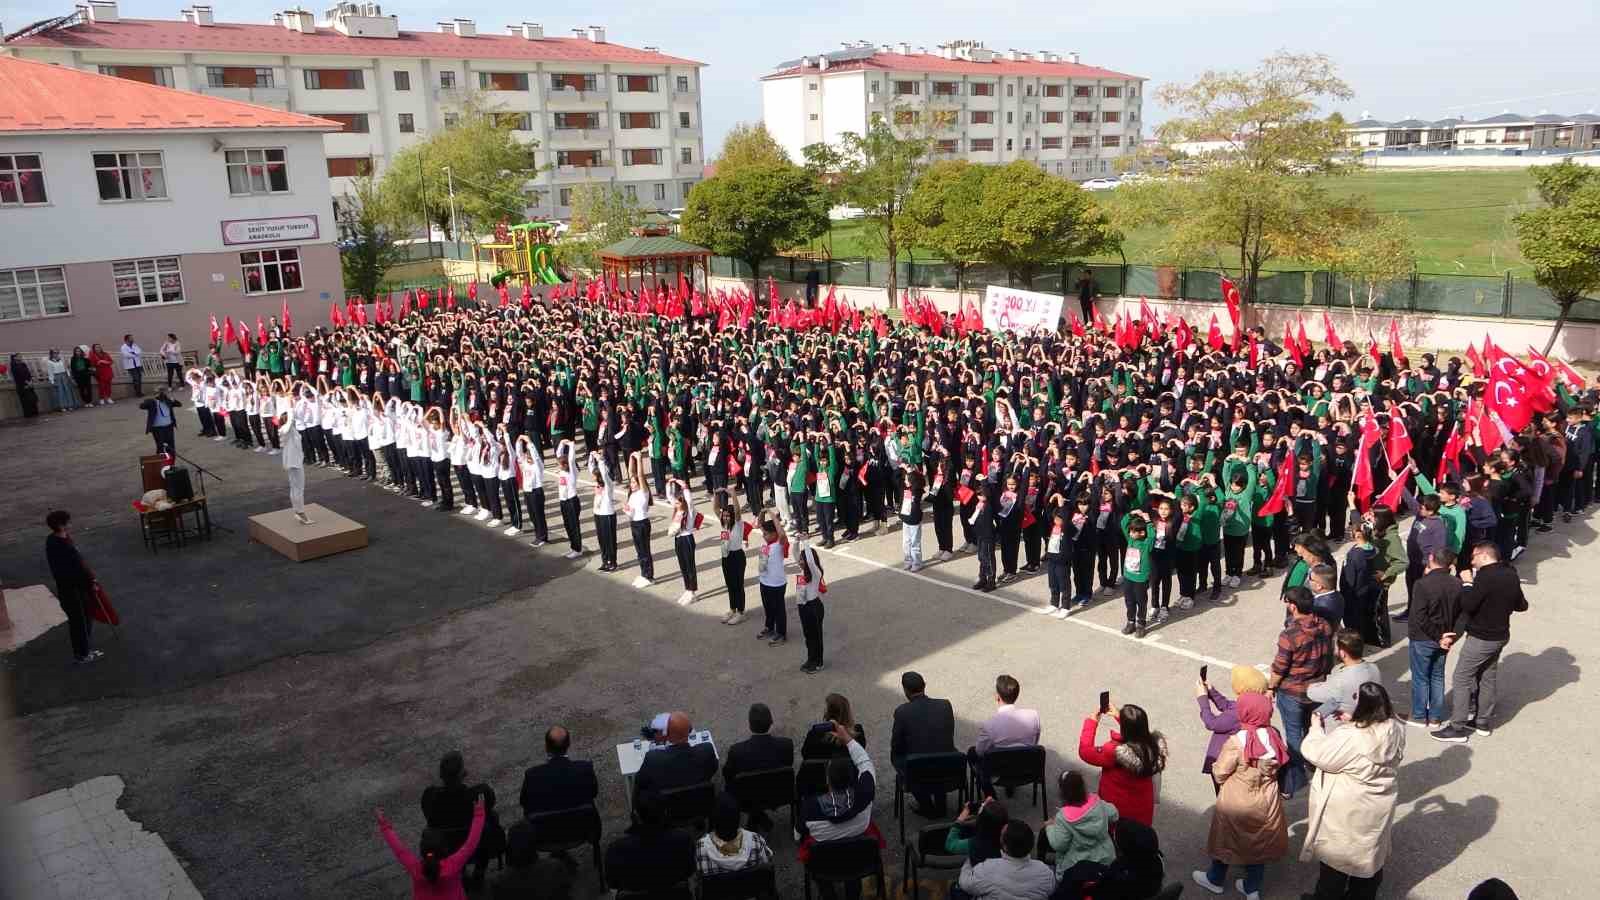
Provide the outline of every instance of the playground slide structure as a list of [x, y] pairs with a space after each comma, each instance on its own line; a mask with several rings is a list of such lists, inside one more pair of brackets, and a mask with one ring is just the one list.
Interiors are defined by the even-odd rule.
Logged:
[[542, 283], [552, 285], [566, 282], [556, 270], [552, 260], [553, 254], [553, 247], [548, 244], [535, 244], [531, 249], [532, 275]]

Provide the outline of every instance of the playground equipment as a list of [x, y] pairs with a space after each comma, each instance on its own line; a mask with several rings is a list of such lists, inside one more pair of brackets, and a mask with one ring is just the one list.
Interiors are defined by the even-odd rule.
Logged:
[[557, 222], [537, 221], [513, 225], [502, 223], [495, 227], [495, 242], [475, 246], [474, 251], [475, 261], [480, 261], [478, 254], [485, 249], [492, 255], [490, 261], [496, 270], [490, 281], [497, 286], [509, 280], [552, 285], [565, 283], [567, 279], [563, 277], [555, 265], [552, 242], [556, 233]]

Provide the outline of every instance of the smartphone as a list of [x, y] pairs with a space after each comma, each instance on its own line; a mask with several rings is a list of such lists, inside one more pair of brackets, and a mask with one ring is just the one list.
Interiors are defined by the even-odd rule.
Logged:
[[1101, 691], [1099, 697], [1099, 714], [1104, 715], [1110, 711], [1110, 691]]
[[1199, 672], [1200, 681], [1204, 683], [1208, 683], [1208, 665], [1201, 665]]

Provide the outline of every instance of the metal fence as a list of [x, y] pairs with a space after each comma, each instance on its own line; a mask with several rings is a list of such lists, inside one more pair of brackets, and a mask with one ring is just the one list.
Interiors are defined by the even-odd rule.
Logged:
[[[1325, 270], [1264, 271], [1256, 287], [1258, 304], [1312, 308], [1368, 308], [1384, 312], [1405, 312], [1500, 318], [1555, 320], [1560, 308], [1550, 293], [1530, 280], [1511, 277], [1417, 273], [1369, 293], [1368, 286]], [[1033, 278], [1031, 290], [1072, 295], [1084, 270], [1092, 274], [1100, 295], [1145, 296], [1153, 299], [1222, 302], [1218, 272], [1169, 266], [1069, 262], [1044, 268]], [[890, 267], [886, 260], [850, 258], [823, 260], [777, 257], [762, 261], [758, 276], [802, 284], [814, 270], [820, 284], [844, 287], [886, 287]], [[961, 273], [953, 263], [912, 259], [898, 260], [896, 283], [903, 288], [956, 289], [959, 280], [968, 291], [983, 292], [990, 284], [1019, 289], [1026, 286], [1002, 267], [984, 264], [969, 265]], [[713, 276], [751, 278], [751, 269], [746, 263], [726, 257], [712, 257]], [[1573, 307], [1571, 321], [1600, 322], [1600, 298], [1586, 298]]]

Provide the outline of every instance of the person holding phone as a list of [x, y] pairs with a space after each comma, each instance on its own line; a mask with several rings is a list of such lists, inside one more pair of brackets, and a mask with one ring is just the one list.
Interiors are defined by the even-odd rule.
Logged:
[[1263, 694], [1241, 694], [1234, 707], [1240, 730], [1225, 741], [1213, 768], [1212, 777], [1220, 786], [1207, 840], [1207, 851], [1212, 861], [1208, 869], [1191, 873], [1196, 885], [1213, 894], [1224, 894], [1228, 868], [1242, 866], [1246, 874], [1234, 886], [1248, 900], [1259, 900], [1266, 864], [1282, 858], [1287, 852], [1287, 825], [1277, 784], [1277, 771], [1287, 760], [1287, 747], [1281, 734], [1271, 724], [1273, 705]]
[[1165, 767], [1167, 759], [1167, 745], [1163, 735], [1150, 729], [1147, 714], [1141, 707], [1131, 704], [1119, 708], [1113, 721], [1115, 728], [1105, 743], [1096, 745], [1095, 741], [1101, 720], [1111, 715], [1110, 692], [1103, 692], [1101, 705], [1094, 714], [1085, 718], [1079, 740], [1079, 756], [1082, 761], [1102, 769], [1098, 793], [1119, 810], [1120, 816], [1151, 827], [1158, 798], [1158, 777]]

